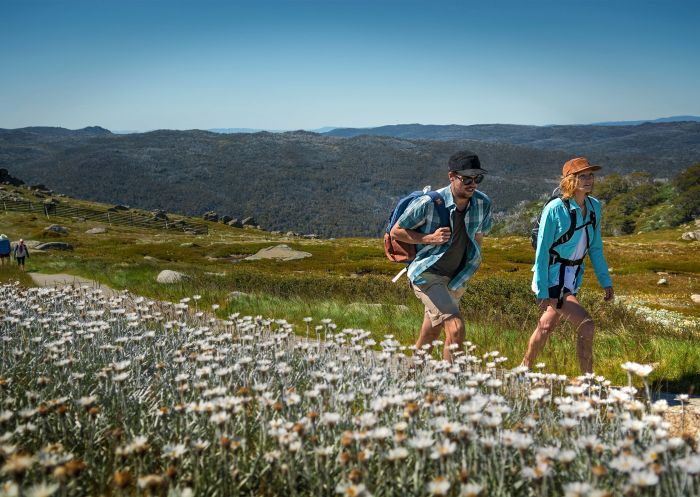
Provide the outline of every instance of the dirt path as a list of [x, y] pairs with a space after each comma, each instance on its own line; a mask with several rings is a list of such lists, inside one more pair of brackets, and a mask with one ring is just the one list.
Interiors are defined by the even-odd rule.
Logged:
[[117, 294], [115, 290], [96, 281], [78, 276], [63, 273], [53, 274], [29, 273], [32, 279], [38, 286], [49, 287], [53, 287], [77, 284], [81, 286], [85, 284], [102, 290], [103, 294], [108, 298]]

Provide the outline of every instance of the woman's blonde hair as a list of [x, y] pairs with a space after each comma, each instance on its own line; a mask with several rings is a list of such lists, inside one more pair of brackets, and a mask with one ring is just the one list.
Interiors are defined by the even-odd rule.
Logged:
[[560, 182], [560, 186], [561, 194], [564, 199], [568, 199], [573, 197], [579, 183], [579, 179], [577, 174], [569, 174], [569, 175], [561, 177]]

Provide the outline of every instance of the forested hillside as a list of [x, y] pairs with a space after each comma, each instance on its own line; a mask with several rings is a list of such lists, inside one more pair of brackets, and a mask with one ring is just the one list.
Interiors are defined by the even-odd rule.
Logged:
[[[605, 235], [621, 235], [644, 231], [671, 228], [700, 217], [700, 162], [683, 171], [669, 181], [655, 179], [651, 174], [637, 172], [625, 175], [611, 174], [596, 181], [593, 195], [604, 203], [604, 207], [601, 227]], [[506, 214], [499, 217], [495, 232], [499, 234], [527, 234], [539, 214], [548, 195], [544, 195], [538, 200], [522, 202]]]
[[576, 125], [534, 126], [503, 124], [487, 124], [466, 126], [458, 125], [428, 125], [414, 124], [387, 126], [366, 129], [350, 128], [335, 129], [325, 134], [332, 136], [349, 137], [364, 135], [373, 136], [389, 136], [407, 139], [454, 140], [464, 139], [523, 145], [544, 150], [561, 150], [576, 155], [585, 155], [595, 161], [607, 164], [618, 162], [627, 164], [629, 158], [636, 157], [640, 171], [651, 165], [665, 167], [686, 167], [700, 159], [700, 122], [664, 122], [614, 126], [596, 125]]
[[[264, 229], [318, 234], [324, 236], [376, 236], [380, 234], [389, 212], [400, 196], [429, 184], [436, 188], [446, 185], [446, 165], [449, 155], [461, 149], [470, 149], [478, 153], [489, 174], [480, 187], [494, 200], [494, 210], [503, 212], [525, 201], [534, 199], [553, 188], [562, 164], [574, 154], [558, 150], [543, 150], [516, 144], [468, 140], [410, 140], [379, 136], [334, 137], [307, 132], [235, 134], [221, 134], [202, 131], [159, 131], [121, 135], [113, 134], [101, 127], [73, 131], [57, 128], [28, 128], [16, 130], [0, 130], [0, 167], [30, 184], [41, 183], [56, 191], [91, 200], [132, 205], [148, 209], [161, 208], [171, 212], [196, 215], [212, 210], [235, 217], [253, 216]], [[687, 148], [678, 147], [676, 156], [669, 159], [654, 155], [626, 155], [590, 157], [602, 166], [606, 174], [648, 170], [658, 177], [670, 177], [688, 165], [680, 159], [694, 150], [693, 140], [689, 138]], [[619, 127], [602, 127], [615, 133]]]

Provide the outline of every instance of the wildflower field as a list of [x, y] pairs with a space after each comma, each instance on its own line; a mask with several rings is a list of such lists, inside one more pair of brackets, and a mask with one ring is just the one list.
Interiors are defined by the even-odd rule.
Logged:
[[0, 286], [0, 495], [35, 496], [68, 495], [160, 495], [164, 496], [303, 495], [391, 496], [412, 495], [487, 496], [700, 496], [700, 440], [672, 437], [663, 418], [666, 401], [650, 402], [647, 381], [653, 367], [629, 362], [622, 365], [629, 385], [615, 389], [604, 377], [589, 375], [572, 381], [543, 367], [533, 371], [505, 368], [506, 359], [495, 351], [481, 350], [469, 342], [465, 351], [454, 350], [453, 363], [434, 360], [427, 350], [410, 351], [389, 334], [378, 341], [361, 329], [341, 329], [329, 320], [305, 319], [297, 329], [286, 321], [233, 314], [226, 319], [213, 318], [197, 295], [171, 305], [124, 293], [109, 299], [91, 287], [48, 289], [6, 284]]
[[[216, 314], [221, 318], [233, 314], [273, 316], [303, 328], [303, 317], [330, 318], [341, 328], [357, 328], [369, 331], [377, 343], [388, 333], [403, 345], [413, 344], [424, 310], [404, 279], [395, 284], [390, 281], [400, 268], [385, 259], [380, 239], [306, 239], [258, 230], [231, 228], [220, 223], [209, 223], [209, 235], [163, 232], [123, 226], [104, 226], [94, 221], [8, 212], [0, 214], [3, 231], [13, 240], [56, 241], [43, 230], [51, 223], [62, 223], [69, 233], [60, 240], [72, 244], [74, 251], [32, 251], [26, 265], [30, 271], [79, 275], [113, 288], [154, 299], [174, 302], [197, 293], [202, 296], [200, 305], [221, 305]], [[655, 365], [652, 389], [677, 393], [697, 392], [700, 381], [700, 305], [690, 300], [690, 295], [700, 293], [700, 243], [683, 241], [680, 229], [605, 239], [606, 255], [612, 268], [617, 298], [615, 303], [604, 303], [591, 271], [580, 295], [595, 322], [594, 369], [617, 385], [624, 384], [626, 376], [618, 365], [629, 360]], [[469, 284], [460, 306], [467, 321], [467, 338], [486, 350], [498, 350], [510, 360], [503, 365], [511, 368], [518, 365], [539, 315], [530, 287], [533, 252], [526, 236], [486, 237], [483, 264]], [[569, 326], [560, 326], [540, 357], [553, 371], [573, 377], [580, 372], [575, 357], [575, 335]], [[245, 260], [248, 255], [281, 243], [313, 255], [297, 261]], [[187, 274], [187, 279], [177, 284], [161, 285], [155, 278], [165, 268]], [[0, 283], [20, 280], [26, 287], [34, 284], [27, 274], [5, 268], [0, 271]], [[105, 209], [109, 206], [63, 197], [59, 201], [70, 206]], [[108, 228], [104, 234], [92, 235], [85, 232], [96, 227]], [[34, 194], [28, 189], [16, 189], [29, 198]], [[669, 283], [660, 287], [657, 283], [662, 276]]]

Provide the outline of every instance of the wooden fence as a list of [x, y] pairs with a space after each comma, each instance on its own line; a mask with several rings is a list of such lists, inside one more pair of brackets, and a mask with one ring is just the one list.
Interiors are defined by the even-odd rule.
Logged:
[[181, 231], [196, 234], [208, 234], [208, 226], [203, 223], [195, 223], [182, 220], [163, 219], [132, 211], [114, 211], [106, 210], [102, 211], [93, 209], [73, 207], [61, 204], [11, 200], [3, 199], [2, 204], [3, 211], [32, 212], [45, 216], [49, 220], [52, 216], [99, 221], [111, 225], [124, 225], [155, 229]]

